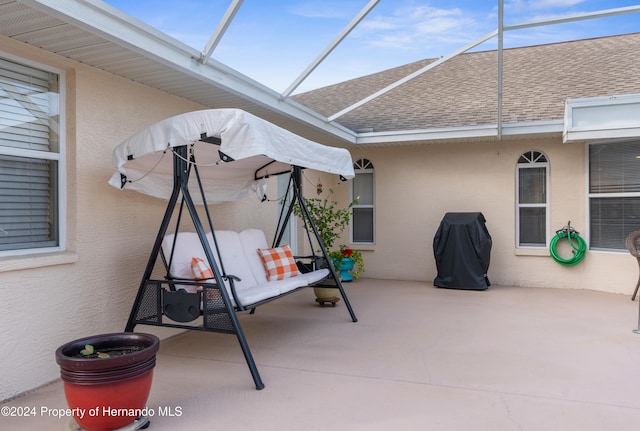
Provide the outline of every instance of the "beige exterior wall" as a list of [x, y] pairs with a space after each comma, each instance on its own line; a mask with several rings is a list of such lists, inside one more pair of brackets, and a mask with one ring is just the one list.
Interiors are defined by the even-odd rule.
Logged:
[[492, 237], [491, 263], [488, 275], [492, 285], [531, 286], [565, 288], [582, 288], [609, 292], [631, 294], [638, 277], [637, 261], [627, 253], [588, 252], [581, 264], [567, 268], [552, 260], [547, 249], [537, 255], [515, 247], [515, 177], [517, 160], [524, 151], [535, 149], [545, 153], [549, 158], [550, 238], [569, 221], [586, 238], [588, 229], [586, 210], [587, 196], [585, 146], [581, 144], [564, 145], [559, 138], [543, 140], [506, 140], [502, 142], [441, 144], [358, 149], [352, 152], [353, 159], [366, 158], [373, 162], [375, 170], [376, 206], [376, 245], [369, 250], [363, 249], [366, 268], [365, 277], [396, 279], [425, 280], [430, 287], [437, 273], [432, 245], [434, 236], [445, 212], [482, 212], [487, 220], [487, 227]]

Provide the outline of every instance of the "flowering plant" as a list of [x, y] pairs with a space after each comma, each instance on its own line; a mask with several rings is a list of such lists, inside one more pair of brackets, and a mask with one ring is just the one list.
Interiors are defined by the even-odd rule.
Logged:
[[347, 248], [345, 247], [340, 250], [342, 256], [350, 259], [354, 252], [353, 249]]
[[354, 278], [358, 278], [361, 273], [364, 272], [364, 262], [360, 251], [351, 249], [346, 247], [345, 245], [341, 245], [339, 251], [333, 251], [329, 253], [329, 257], [333, 260], [337, 270], [339, 269], [343, 259], [351, 258], [354, 262], [354, 266], [352, 270], [351, 269], [351, 274]]

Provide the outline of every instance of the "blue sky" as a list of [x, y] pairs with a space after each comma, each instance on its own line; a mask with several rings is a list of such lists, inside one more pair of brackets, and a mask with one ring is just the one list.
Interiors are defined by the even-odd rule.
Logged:
[[[497, 0], [382, 0], [296, 91], [304, 91], [424, 59], [444, 56], [497, 28]], [[245, 0], [231, 25], [211, 57], [280, 92], [285, 90], [367, 4], [370, 0]], [[105, 0], [111, 5], [198, 50], [202, 50], [230, 4], [231, 0]], [[505, 47], [524, 46], [625, 33], [640, 32], [640, 12], [621, 16], [505, 32]], [[639, 0], [505, 0], [505, 25], [540, 19], [638, 5]], [[496, 49], [496, 39], [479, 46], [476, 50]]]

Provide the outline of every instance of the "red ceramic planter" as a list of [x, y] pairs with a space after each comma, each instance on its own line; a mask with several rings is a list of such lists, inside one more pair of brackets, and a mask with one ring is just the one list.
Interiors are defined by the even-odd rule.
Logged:
[[[111, 431], [132, 423], [145, 407], [151, 386], [156, 353], [159, 347], [159, 340], [155, 335], [136, 333], [115, 333], [94, 336], [76, 340], [59, 347], [56, 352], [56, 360], [60, 367], [66, 397], [69, 408], [74, 409], [74, 419], [81, 428], [87, 431]], [[120, 356], [115, 356], [103, 359], [88, 359], [77, 356], [86, 344], [91, 344], [97, 351], [106, 352], [124, 347], [138, 347], [137, 351]]]

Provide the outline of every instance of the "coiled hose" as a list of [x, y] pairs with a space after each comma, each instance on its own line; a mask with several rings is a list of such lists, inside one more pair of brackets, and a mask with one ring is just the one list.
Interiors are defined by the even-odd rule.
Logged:
[[[565, 266], [572, 266], [577, 264], [582, 261], [586, 253], [587, 245], [585, 241], [574, 228], [570, 227], [570, 221], [567, 226], [557, 231], [555, 236], [552, 239], [549, 246], [551, 257], [558, 263]], [[558, 255], [556, 249], [558, 241], [566, 237], [572, 249], [573, 257], [566, 259]]]

